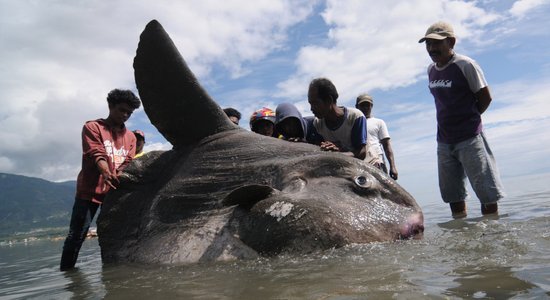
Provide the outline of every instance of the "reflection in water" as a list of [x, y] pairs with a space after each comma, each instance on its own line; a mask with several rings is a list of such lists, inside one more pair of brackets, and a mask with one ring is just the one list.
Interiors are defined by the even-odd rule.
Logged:
[[97, 240], [84, 243], [75, 272], [58, 272], [62, 241], [45, 240], [0, 247], [0, 299], [145, 299], [391, 299], [477, 299], [504, 299], [513, 298], [546, 299], [550, 297], [550, 192], [507, 198], [502, 207], [503, 214], [498, 218], [469, 218], [461, 220], [451, 220], [447, 210], [438, 205], [425, 209], [426, 229], [423, 240], [407, 240], [394, 243], [377, 243], [352, 246], [316, 254], [224, 263], [195, 264], [182, 266], [102, 265]]
[[83, 299], [98, 298], [98, 292], [102, 291], [92, 285], [93, 279], [88, 276], [84, 273], [78, 268], [74, 268], [76, 269], [60, 273], [66, 278], [68, 282], [63, 289], [71, 293], [73, 299]]
[[456, 269], [453, 274], [447, 274], [451, 277], [457, 277], [453, 281], [460, 285], [448, 289], [446, 295], [464, 298], [507, 299], [522, 294], [526, 294], [528, 290], [536, 287], [535, 285], [515, 277], [511, 267], [500, 267], [496, 266], [487, 268], [481, 267], [464, 267]]

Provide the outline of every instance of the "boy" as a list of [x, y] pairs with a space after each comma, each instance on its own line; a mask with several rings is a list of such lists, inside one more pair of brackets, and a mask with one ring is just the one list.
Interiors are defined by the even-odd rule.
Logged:
[[140, 100], [135, 94], [128, 90], [113, 89], [107, 96], [109, 114], [106, 119], [99, 119], [86, 122], [82, 131], [82, 145], [83, 149], [82, 162], [82, 168], [77, 178], [77, 189], [71, 217], [69, 232], [64, 244], [60, 265], [60, 271], [73, 269], [80, 249], [88, 231], [90, 224], [109, 189], [115, 189], [118, 182], [118, 174], [131, 160], [135, 154], [136, 140], [134, 133], [126, 129], [125, 124], [135, 109], [140, 108]]

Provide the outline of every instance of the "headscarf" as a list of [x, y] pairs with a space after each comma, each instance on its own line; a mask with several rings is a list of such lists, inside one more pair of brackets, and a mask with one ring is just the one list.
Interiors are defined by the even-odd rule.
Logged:
[[307, 124], [299, 111], [293, 104], [289, 103], [282, 103], [277, 106], [276, 111], [276, 120], [275, 125], [278, 132], [281, 132], [277, 125], [284, 120], [288, 118], [294, 118], [298, 119], [301, 125], [302, 132], [302, 136], [299, 138], [306, 138], [307, 128]]

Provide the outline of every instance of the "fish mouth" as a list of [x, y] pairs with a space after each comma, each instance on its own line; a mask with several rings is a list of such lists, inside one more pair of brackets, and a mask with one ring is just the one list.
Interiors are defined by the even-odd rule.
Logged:
[[415, 213], [408, 217], [405, 223], [402, 224], [399, 229], [399, 239], [421, 239], [423, 236], [424, 228], [423, 219], [423, 215], [420, 213]]

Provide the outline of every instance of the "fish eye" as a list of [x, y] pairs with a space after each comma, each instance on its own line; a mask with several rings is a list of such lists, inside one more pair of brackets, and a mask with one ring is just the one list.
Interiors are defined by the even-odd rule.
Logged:
[[300, 177], [295, 177], [297, 178], [292, 179], [289, 183], [283, 190], [287, 192], [298, 192], [302, 190], [307, 184], [307, 182], [304, 178]]
[[355, 177], [354, 181], [357, 186], [364, 188], [368, 188], [370, 187], [370, 183], [366, 176], [361, 175], [356, 177]]

